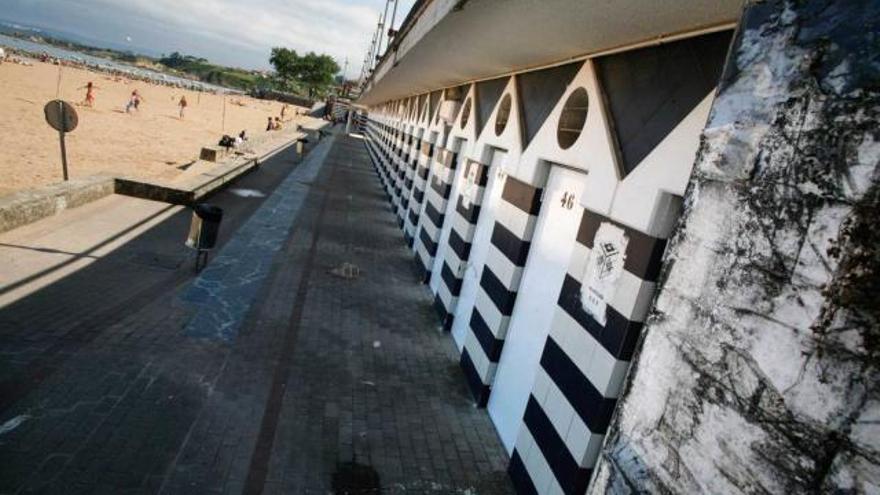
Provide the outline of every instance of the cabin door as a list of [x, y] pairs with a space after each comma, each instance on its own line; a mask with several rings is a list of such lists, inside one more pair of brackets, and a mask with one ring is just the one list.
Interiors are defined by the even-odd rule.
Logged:
[[586, 173], [565, 167], [551, 164], [548, 180], [543, 196], [541, 210], [533, 237], [516, 304], [501, 355], [488, 403], [488, 411], [508, 453], [512, 452], [545, 342], [551, 325], [560, 291], [570, 259], [583, 211], [580, 201]]

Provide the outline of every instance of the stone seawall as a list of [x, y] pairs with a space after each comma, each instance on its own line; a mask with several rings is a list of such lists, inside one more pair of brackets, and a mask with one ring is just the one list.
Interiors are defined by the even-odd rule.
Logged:
[[44, 187], [20, 191], [0, 198], [0, 232], [4, 232], [45, 217], [54, 215], [68, 208], [73, 208], [101, 198], [114, 192], [114, 180], [111, 176], [103, 175], [98, 175], [79, 179], [74, 179], [67, 182], [54, 184]]
[[594, 476], [590, 493], [823, 493], [846, 489], [847, 493], [875, 493], [880, 482], [880, 398], [878, 375], [880, 347], [878, 218], [880, 210], [880, 66], [876, 44], [880, 7], [875, 1], [776, 1], [750, 3], [741, 23], [703, 138], [678, 232], [670, 242], [660, 287], [627, 387]]

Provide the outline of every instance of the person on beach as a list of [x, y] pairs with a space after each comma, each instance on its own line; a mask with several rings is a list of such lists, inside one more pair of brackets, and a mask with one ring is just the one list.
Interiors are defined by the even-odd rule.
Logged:
[[185, 110], [187, 106], [187, 101], [185, 97], [185, 95], [182, 95], [178, 103], [179, 109], [179, 117], [181, 120], [185, 118], [184, 117]]
[[280, 117], [276, 117], [275, 120], [274, 126], [274, 130], [282, 130], [282, 123]]
[[280, 116], [283, 121], [284, 119], [286, 114], [287, 108], [288, 110], [288, 105], [285, 103], [282, 107], [280, 112]]
[[235, 139], [234, 146], [237, 148], [241, 147], [248, 139], [246, 135], [246, 131], [244, 130], [243, 129]]
[[219, 141], [218, 145], [225, 148], [228, 151], [235, 146], [235, 139], [228, 135], [223, 135]]
[[134, 90], [133, 92], [135, 96], [134, 103], [134, 109], [139, 111], [139, 106], [140, 104], [143, 100], [142, 96], [139, 94], [137, 90]]
[[132, 91], [132, 92], [129, 100], [125, 108], [125, 113], [130, 113], [132, 109], [139, 110], [139, 105], [142, 98], [136, 89]]
[[99, 88], [90, 81], [84, 86], [77, 89], [86, 89], [86, 94], [84, 99], [81, 105], [93, 108], [95, 101], [95, 97], [94, 90]]
[[5, 51], [1, 46], [0, 48], [0, 64], [1, 64], [5, 61], [6, 57], [6, 55]]
[[135, 103], [136, 95], [135, 97], [136, 92], [132, 92], [128, 101], [128, 102], [125, 107], [125, 111], [126, 113], [130, 113], [133, 108], [135, 108]]

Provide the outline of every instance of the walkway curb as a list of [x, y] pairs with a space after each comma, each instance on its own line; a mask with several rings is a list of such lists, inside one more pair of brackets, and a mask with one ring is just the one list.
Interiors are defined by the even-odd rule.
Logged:
[[299, 165], [281, 182], [260, 207], [234, 235], [193, 282], [181, 291], [180, 300], [186, 305], [196, 306], [197, 311], [185, 328], [183, 333], [195, 337], [215, 338], [226, 341], [234, 340], [247, 313], [255, 300], [257, 293], [269, 274], [269, 269], [276, 254], [280, 251], [299, 218], [299, 214], [312, 188], [311, 184], [317, 176], [335, 140], [335, 136], [321, 142], [303, 163]]

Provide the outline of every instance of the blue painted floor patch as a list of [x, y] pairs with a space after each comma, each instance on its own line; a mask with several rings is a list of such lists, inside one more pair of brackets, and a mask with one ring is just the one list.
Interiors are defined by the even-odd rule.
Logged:
[[268, 275], [274, 258], [283, 246], [297, 220], [301, 208], [310, 190], [310, 183], [315, 180], [334, 139], [330, 138], [317, 146], [280, 184], [193, 281], [181, 291], [179, 298], [182, 303], [196, 308], [196, 312], [184, 329], [184, 335], [205, 338], [213, 338], [229, 341], [235, 340], [243, 321]]

